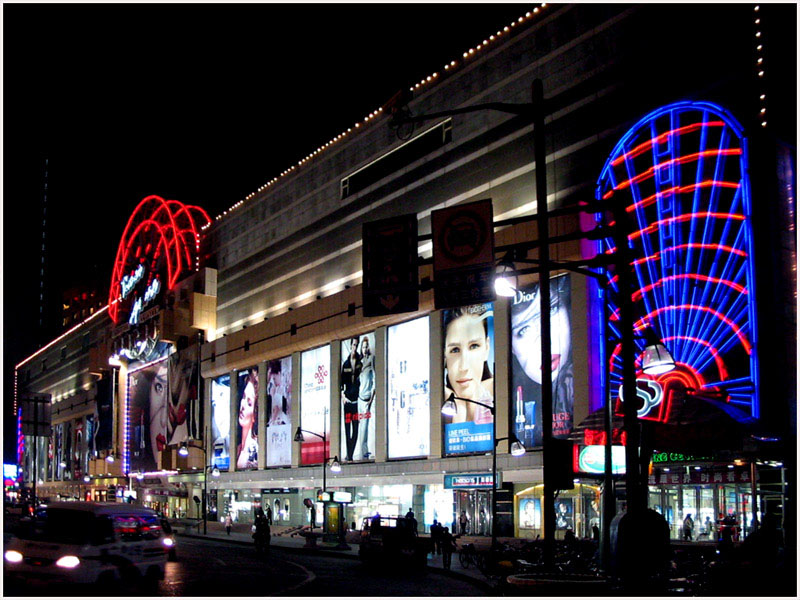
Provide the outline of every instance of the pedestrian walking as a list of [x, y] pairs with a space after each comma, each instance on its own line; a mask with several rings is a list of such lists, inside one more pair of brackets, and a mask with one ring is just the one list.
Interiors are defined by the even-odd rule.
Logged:
[[452, 554], [456, 548], [455, 540], [450, 532], [448, 527], [443, 527], [441, 535], [441, 542], [443, 566], [444, 569], [451, 570]]
[[230, 535], [232, 527], [232, 518], [230, 513], [228, 513], [225, 518], [224, 522], [227, 535], [231, 536]]
[[266, 514], [266, 518], [269, 525], [273, 525], [273, 513], [271, 507], [268, 506], [267, 509]]

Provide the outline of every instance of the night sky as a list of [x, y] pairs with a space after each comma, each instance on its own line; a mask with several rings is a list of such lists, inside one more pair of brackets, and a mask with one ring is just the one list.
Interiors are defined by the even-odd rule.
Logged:
[[[383, 104], [397, 92], [437, 70], [535, 6], [527, 4], [388, 4], [92, 5], [3, 4], [4, 84], [3, 246], [4, 406], [13, 402], [13, 366], [59, 333], [38, 328], [39, 267], [41, 255], [44, 160], [48, 159], [45, 283], [48, 306], [60, 323], [61, 290], [74, 286], [96, 286], [105, 296], [117, 245], [128, 217], [143, 196], [154, 194], [203, 207], [212, 218]], [[14, 461], [10, 414], [4, 410], [4, 461]]]

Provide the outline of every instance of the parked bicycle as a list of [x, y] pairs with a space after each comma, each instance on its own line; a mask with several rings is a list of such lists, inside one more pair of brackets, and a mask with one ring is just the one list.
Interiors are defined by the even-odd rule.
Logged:
[[473, 543], [467, 543], [462, 545], [459, 554], [459, 561], [462, 567], [465, 568], [475, 567], [479, 569], [483, 569], [483, 557], [476, 549]]

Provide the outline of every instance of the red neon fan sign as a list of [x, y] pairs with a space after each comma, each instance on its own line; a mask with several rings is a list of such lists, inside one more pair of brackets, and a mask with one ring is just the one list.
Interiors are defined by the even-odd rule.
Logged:
[[146, 286], [151, 289], [156, 279], [169, 290], [188, 272], [198, 268], [200, 234], [201, 228], [211, 222], [207, 213], [200, 207], [187, 205], [174, 200], [166, 200], [154, 194], [143, 199], [135, 209], [126, 226], [120, 242], [113, 267], [109, 298], [109, 315], [116, 325], [129, 314], [133, 298], [138, 295], [132, 289]]

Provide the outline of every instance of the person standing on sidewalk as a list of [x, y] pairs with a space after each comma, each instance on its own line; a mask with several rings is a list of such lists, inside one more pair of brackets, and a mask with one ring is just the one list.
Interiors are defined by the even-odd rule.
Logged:
[[443, 569], [450, 570], [452, 559], [452, 554], [455, 549], [455, 540], [447, 527], [443, 527], [441, 534], [441, 544], [443, 565]]
[[443, 528], [438, 522], [435, 518], [430, 528], [431, 541], [433, 542], [433, 548], [434, 546], [433, 554], [442, 555], [442, 542], [441, 540]]
[[469, 520], [464, 510], [462, 510], [458, 520], [460, 528], [460, 535], [465, 535], [467, 531], [467, 527], [469, 523]]
[[232, 518], [230, 513], [228, 513], [225, 518], [225, 528], [228, 536], [229, 535], [230, 536], [232, 525]]

